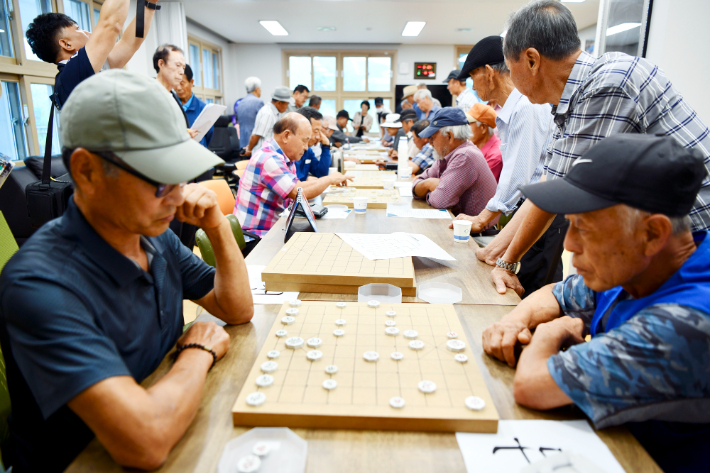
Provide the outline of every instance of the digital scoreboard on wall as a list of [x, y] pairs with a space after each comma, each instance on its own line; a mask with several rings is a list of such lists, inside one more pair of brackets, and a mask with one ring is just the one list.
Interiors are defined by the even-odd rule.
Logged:
[[415, 62], [414, 73], [414, 79], [436, 79], [436, 63], [420, 62]]

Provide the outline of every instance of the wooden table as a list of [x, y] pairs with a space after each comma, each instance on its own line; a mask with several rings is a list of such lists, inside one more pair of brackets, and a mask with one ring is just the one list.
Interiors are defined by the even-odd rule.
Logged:
[[[418, 283], [433, 280], [452, 283], [464, 289], [464, 300], [455, 306], [471, 348], [470, 357], [477, 363], [502, 419], [536, 419], [567, 420], [584, 418], [582, 412], [573, 406], [543, 412], [530, 410], [515, 404], [512, 391], [514, 369], [483, 354], [481, 340], [483, 330], [512, 310], [519, 300], [511, 290], [505, 295], [497, 295], [490, 282], [490, 267], [477, 261], [474, 254], [475, 244], [471, 241], [466, 245], [453, 242], [452, 231], [447, 228], [450, 221], [391, 218], [385, 217], [384, 210], [368, 210], [365, 216], [351, 215], [345, 220], [318, 220], [318, 230], [375, 233], [402, 231], [425, 234], [458, 260], [443, 264], [420, 258], [414, 259]], [[225, 444], [249, 429], [232, 425], [231, 409], [278, 313], [280, 305], [256, 305], [254, 318], [250, 324], [225, 327], [232, 340], [230, 350], [208, 375], [199, 409], [193, 423], [171, 453], [166, 463], [159, 471], [206, 473], [216, 472]], [[454, 433], [444, 433], [293, 429], [296, 433], [308, 442], [307, 472], [407, 472], [431, 471], [465, 472], [465, 466]], [[627, 472], [661, 472], [646, 452], [625, 428], [610, 428], [598, 432], [599, 437], [605, 442]], [[95, 438], [69, 467], [67, 472], [119, 472], [124, 470], [114, 462], [100, 443]], [[247, 259], [247, 264], [266, 265], [283, 244], [283, 227], [285, 218], [280, 220]], [[300, 298], [314, 300], [356, 300], [356, 296], [301, 293]], [[168, 356], [156, 371], [142, 384], [149, 387], [167, 373], [171, 366]], [[413, 208], [427, 208], [426, 203], [413, 201]]]
[[[436, 261], [425, 258], [413, 258], [417, 285], [433, 281], [448, 283], [461, 288], [463, 292], [462, 304], [517, 305], [521, 300], [511, 288], [503, 295], [498, 294], [490, 279], [492, 267], [478, 260], [474, 254], [478, 246], [471, 238], [468, 243], [454, 243], [453, 230], [447, 229], [452, 220], [386, 217], [386, 209], [368, 209], [364, 215], [351, 214], [346, 219], [317, 220], [318, 231], [330, 233], [338, 232], [383, 234], [397, 232], [424, 234], [454, 257], [456, 261]], [[245, 260], [248, 265], [267, 265], [284, 244], [286, 218], [281, 218]], [[339, 295], [315, 293], [300, 293], [299, 298], [303, 300], [357, 300], [357, 294]], [[423, 201], [404, 197], [402, 203], [411, 202], [412, 208], [432, 208]], [[402, 302], [425, 302], [418, 298], [404, 296]]]

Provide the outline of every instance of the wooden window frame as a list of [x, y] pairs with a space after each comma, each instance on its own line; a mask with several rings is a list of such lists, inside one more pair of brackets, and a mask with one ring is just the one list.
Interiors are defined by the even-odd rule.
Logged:
[[[326, 50], [304, 49], [283, 49], [282, 56], [283, 84], [290, 84], [289, 58], [293, 56], [303, 57], [311, 56], [311, 84], [303, 84], [309, 87], [310, 95], [316, 94], [323, 99], [336, 99], [336, 110], [343, 110], [344, 100], [373, 100], [377, 97], [381, 97], [385, 100], [389, 99], [393, 110], [395, 106], [395, 78], [397, 74], [397, 50]], [[343, 57], [391, 57], [392, 73], [389, 91], [343, 91]], [[336, 57], [336, 91], [324, 91], [314, 90], [313, 58], [314, 56], [327, 57]], [[366, 59], [366, 66], [365, 75], [367, 88], [368, 61]]]
[[[188, 47], [187, 54], [189, 63], [193, 62], [191, 57], [189, 57], [191, 44], [199, 47], [200, 53], [200, 77], [202, 86], [193, 86], [193, 92], [197, 97], [206, 102], [208, 98], [214, 100], [214, 103], [220, 104], [224, 104], [224, 71], [223, 52], [221, 47], [194, 35], [190, 34], [188, 37]], [[217, 58], [219, 65], [219, 89], [205, 87], [205, 66], [203, 60], [203, 50], [209, 50], [217, 54]]]

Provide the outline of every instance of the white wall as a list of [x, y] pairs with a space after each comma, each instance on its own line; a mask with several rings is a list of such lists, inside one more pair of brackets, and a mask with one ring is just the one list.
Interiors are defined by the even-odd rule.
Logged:
[[707, 81], [710, 76], [710, 63], [707, 59], [707, 46], [710, 42], [710, 2], [705, 0], [654, 0], [646, 57], [663, 70], [686, 101], [696, 112], [706, 125], [710, 125], [710, 95], [707, 91]]
[[[248, 76], [258, 76], [262, 82], [262, 98], [268, 101], [275, 88], [282, 85], [288, 85], [283, 83], [282, 50], [315, 49], [354, 50], [397, 50], [396, 69], [401, 62], [407, 62], [409, 70], [407, 74], [396, 74], [395, 83], [401, 85], [406, 85], [418, 82], [430, 82], [413, 80], [413, 62], [437, 62], [438, 77], [445, 78], [453, 68], [454, 63], [455, 49], [453, 45], [396, 45], [362, 44], [334, 45], [316, 44], [234, 44], [230, 48], [231, 54], [232, 73], [228, 76], [225, 68], [225, 81], [231, 82], [231, 90], [235, 91], [234, 95], [227, 94], [228, 104], [233, 104], [235, 100], [245, 95], [244, 82]], [[431, 82], [439, 85], [439, 80]], [[188, 22], [188, 32], [191, 26]]]

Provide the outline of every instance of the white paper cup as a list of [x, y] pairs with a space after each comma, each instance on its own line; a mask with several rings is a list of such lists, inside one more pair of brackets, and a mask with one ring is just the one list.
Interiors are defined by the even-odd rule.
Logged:
[[412, 169], [410, 166], [406, 166], [399, 169], [398, 170], [399, 178], [402, 179], [408, 179], [411, 177]]
[[355, 213], [359, 214], [363, 214], [366, 212], [367, 208], [367, 204], [368, 198], [366, 197], [354, 197], [353, 200]]
[[468, 220], [453, 220], [454, 234], [454, 241], [461, 243], [467, 243], [470, 237], [472, 222]]
[[393, 177], [385, 177], [387, 178], [383, 178], [383, 188], [386, 189], [393, 189], [394, 187], [395, 179], [397, 178]]

